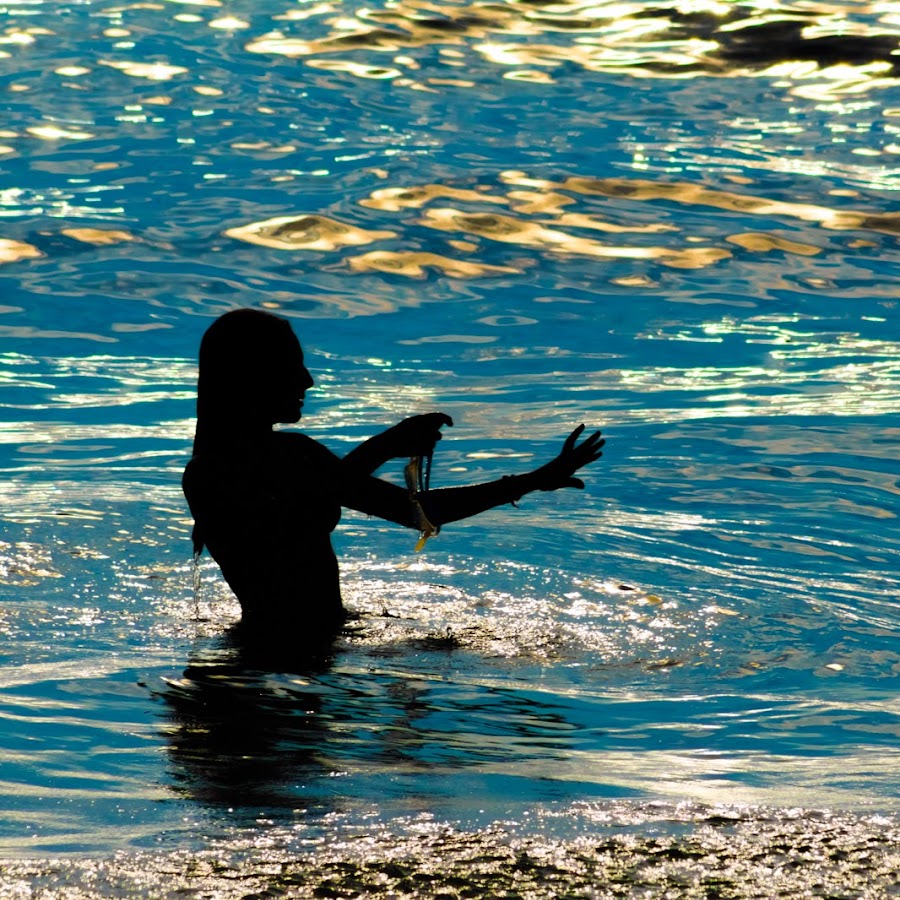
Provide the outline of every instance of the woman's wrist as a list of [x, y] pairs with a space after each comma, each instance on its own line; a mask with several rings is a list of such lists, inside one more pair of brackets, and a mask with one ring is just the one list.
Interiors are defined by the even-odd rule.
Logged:
[[506, 498], [503, 502], [515, 504], [525, 495], [537, 489], [534, 483], [533, 472], [521, 475], [511, 475], [503, 476], [500, 483], [503, 487]]

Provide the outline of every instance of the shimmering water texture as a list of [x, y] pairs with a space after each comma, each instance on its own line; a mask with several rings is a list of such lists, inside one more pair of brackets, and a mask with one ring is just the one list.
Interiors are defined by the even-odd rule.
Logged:
[[[900, 380], [898, 161], [900, 10], [892, 2], [678, 3], [375, 3], [197, 0], [32, 2], [0, 3], [0, 66], [6, 101], [0, 129], [0, 654], [0, 853], [60, 856], [59, 864], [10, 862], [2, 872], [9, 889], [58, 895], [194, 893], [453, 896], [576, 896], [755, 896], [890, 896], [897, 867], [900, 540], [897, 531]], [[609, 444], [585, 491], [529, 496], [520, 505], [447, 527], [415, 555], [416, 535], [349, 513], [335, 534], [352, 626], [327, 658], [312, 661], [251, 655], [233, 636], [237, 605], [207, 557], [194, 590], [189, 516], [178, 484], [192, 441], [196, 346], [211, 317], [244, 303], [291, 317], [317, 383], [304, 404], [304, 428], [339, 453], [404, 415], [442, 409], [455, 420], [434, 457], [433, 485], [460, 484], [535, 467], [578, 422], [603, 428]], [[402, 484], [402, 462], [384, 473]]]
[[568, 815], [583, 819], [589, 833], [573, 839], [513, 835], [496, 827], [480, 833], [462, 832], [424, 820], [407, 824], [404, 838], [383, 830], [350, 835], [336, 822], [336, 836], [328, 842], [310, 840], [300, 851], [288, 835], [271, 836], [263, 843], [246, 838], [199, 853], [120, 854], [115, 857], [55, 860], [49, 873], [45, 863], [20, 861], [0, 864], [0, 874], [11, 892], [68, 898], [212, 896], [226, 900], [251, 897], [534, 898], [698, 898], [895, 897], [898, 858], [896, 824], [877, 818], [858, 820], [846, 816], [750, 810], [680, 808], [666, 816], [652, 807], [596, 810], [581, 808]]

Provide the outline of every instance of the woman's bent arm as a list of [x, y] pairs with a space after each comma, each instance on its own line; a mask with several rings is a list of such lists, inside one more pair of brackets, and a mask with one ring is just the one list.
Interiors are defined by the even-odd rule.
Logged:
[[436, 412], [410, 417], [374, 436], [353, 449], [343, 457], [343, 462], [358, 472], [364, 474], [372, 474], [388, 461], [395, 458], [428, 455], [433, 452], [436, 442], [441, 439], [440, 428], [445, 425], [452, 426], [452, 419], [445, 414]]

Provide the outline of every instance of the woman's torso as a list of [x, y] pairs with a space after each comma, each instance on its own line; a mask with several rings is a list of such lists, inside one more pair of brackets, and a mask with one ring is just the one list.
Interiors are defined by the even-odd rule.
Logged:
[[307, 627], [330, 625], [343, 617], [337, 564], [329, 536], [340, 520], [343, 477], [340, 459], [318, 443], [299, 433], [275, 432], [253, 447], [232, 443], [224, 447], [199, 447], [185, 470], [183, 484], [199, 538], [219, 564], [225, 578], [241, 603], [244, 622], [290, 623]]

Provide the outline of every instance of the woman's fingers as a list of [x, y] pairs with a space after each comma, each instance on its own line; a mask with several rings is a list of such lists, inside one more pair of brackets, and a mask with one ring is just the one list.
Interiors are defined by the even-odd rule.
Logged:
[[394, 434], [396, 446], [394, 455], [398, 456], [411, 455], [427, 455], [433, 452], [435, 445], [442, 437], [440, 429], [444, 426], [452, 426], [453, 422], [450, 416], [440, 411], [412, 416], [403, 420], [391, 430]]
[[563, 452], [571, 452], [575, 447], [578, 438], [584, 430], [586, 425], [582, 424], [575, 428], [572, 432], [566, 439], [563, 446]]
[[582, 449], [585, 450], [589, 457], [589, 461], [594, 461], [602, 456], [602, 449], [605, 445], [605, 440], [601, 438], [601, 433], [597, 432], [582, 444]]
[[[580, 445], [576, 446], [576, 442], [585, 429], [585, 425], [581, 424], [572, 432], [564, 442], [562, 455], [577, 453], [578, 458], [585, 457], [586, 463], [600, 457], [600, 450], [605, 444], [600, 431], [595, 432], [585, 439]], [[579, 467], [585, 463], [580, 463]]]
[[602, 448], [605, 443], [599, 431], [593, 433], [580, 444], [576, 443], [585, 430], [585, 424], [579, 424], [566, 439], [558, 456], [536, 471], [538, 489], [548, 491], [569, 487], [580, 489], [585, 487], [584, 482], [575, 476], [575, 472], [602, 456]]
[[[568, 448], [572, 473], [602, 457], [602, 447], [606, 444], [600, 431], [594, 432], [576, 447], [574, 442], [584, 429], [583, 424], [570, 435], [573, 444]], [[580, 479], [570, 478], [567, 486], [583, 488], [584, 484]]]
[[422, 419], [428, 422], [428, 424], [438, 429], [443, 426], [453, 426], [453, 419], [447, 414], [440, 412], [432, 412], [421, 416]]

